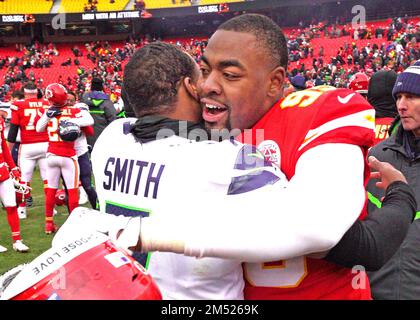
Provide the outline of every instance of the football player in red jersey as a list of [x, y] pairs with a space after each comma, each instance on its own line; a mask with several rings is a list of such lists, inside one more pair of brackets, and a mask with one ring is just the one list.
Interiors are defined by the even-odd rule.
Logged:
[[[7, 142], [4, 136], [5, 123], [4, 122], [3, 117], [0, 117], [0, 199], [7, 213], [7, 219], [12, 232], [13, 249], [18, 252], [26, 252], [30, 249], [22, 242], [20, 232], [20, 223], [17, 210], [15, 192], [14, 183], [12, 179], [19, 181], [21, 176], [20, 170], [13, 161]], [[0, 253], [6, 251], [7, 249], [0, 245]]]
[[45, 232], [49, 234], [56, 232], [56, 227], [53, 221], [53, 212], [55, 201], [55, 197], [59, 184], [60, 177], [62, 177], [68, 190], [68, 199], [69, 213], [78, 206], [79, 169], [74, 143], [80, 132], [80, 126], [93, 125], [93, 120], [91, 116], [87, 117], [82, 116], [80, 109], [69, 106], [67, 106], [67, 90], [60, 84], [54, 83], [47, 86], [45, 92], [45, 96], [51, 104], [50, 108], [44, 112], [36, 126], [37, 133], [47, 130], [49, 139], [47, 153], [47, 173], [48, 187], [46, 195], [45, 212], [46, 219]]
[[[12, 112], [11, 121], [9, 132], [7, 139], [10, 143], [15, 143], [18, 132], [20, 129], [21, 141], [18, 157], [18, 166], [20, 167], [22, 174], [21, 182], [30, 186], [30, 184], [35, 167], [38, 163], [40, 170], [40, 174], [44, 184], [44, 192], [46, 192], [47, 185], [46, 170], [46, 154], [48, 143], [48, 136], [46, 132], [38, 132], [34, 129], [44, 109], [49, 107], [48, 101], [44, 99], [38, 99], [37, 96], [38, 91], [35, 85], [30, 82], [24, 86], [24, 91], [25, 99], [14, 101], [11, 107]], [[26, 206], [24, 201], [20, 201], [18, 211], [21, 219], [26, 218]], [[25, 196], [30, 198], [30, 193]]]
[[[307, 243], [284, 243], [285, 252], [306, 252], [327, 251], [339, 242], [344, 233], [364, 211], [366, 196], [364, 187], [370, 174], [365, 159], [367, 149], [373, 144], [374, 111], [362, 96], [347, 89], [337, 89], [330, 87], [317, 87], [293, 93], [282, 100], [282, 92], [287, 64], [287, 48], [284, 36], [279, 28], [268, 18], [257, 15], [243, 15], [230, 20], [219, 27], [210, 40], [201, 62], [203, 78], [201, 84], [203, 111], [203, 117], [209, 129], [239, 129], [243, 131], [252, 127], [251, 139], [246, 131], [239, 140], [258, 146], [262, 152], [270, 149], [270, 160], [279, 165], [290, 181], [290, 185], [284, 192], [289, 195], [278, 205], [285, 210], [278, 211], [297, 215], [301, 221], [296, 227], [300, 234], [306, 234]], [[352, 270], [330, 263], [325, 260], [291, 255], [292, 259], [263, 263], [248, 263], [244, 265], [246, 282], [245, 295], [246, 299], [371, 299], [368, 277], [363, 277], [363, 284], [354, 288]], [[264, 139], [257, 141], [258, 131], [263, 131]], [[289, 233], [291, 229], [282, 231]]]

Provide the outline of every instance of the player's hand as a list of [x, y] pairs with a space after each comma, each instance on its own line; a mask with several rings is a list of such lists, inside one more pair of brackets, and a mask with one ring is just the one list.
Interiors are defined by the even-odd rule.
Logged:
[[393, 167], [392, 165], [386, 162], [382, 162], [372, 156], [368, 157], [369, 166], [372, 170], [371, 177], [373, 179], [378, 179], [381, 181], [376, 182], [376, 186], [381, 189], [386, 190], [388, 186], [392, 183], [396, 181], [401, 181], [407, 183], [406, 179], [402, 172]]
[[11, 171], [10, 171], [13, 178], [19, 181], [21, 178], [21, 173], [19, 168], [17, 167], [13, 167], [15, 168], [11, 169]]
[[136, 247], [139, 238], [141, 218], [139, 217], [133, 217], [117, 216], [82, 207], [74, 209], [67, 220], [59, 229], [53, 240], [53, 245], [57, 245], [71, 240], [79, 233], [85, 233], [95, 231], [101, 232], [109, 237], [113, 243], [122, 248], [127, 250], [127, 249]]
[[62, 111], [60, 108], [54, 107], [50, 107], [46, 112], [47, 117], [50, 118], [56, 117], [60, 115], [61, 115]]

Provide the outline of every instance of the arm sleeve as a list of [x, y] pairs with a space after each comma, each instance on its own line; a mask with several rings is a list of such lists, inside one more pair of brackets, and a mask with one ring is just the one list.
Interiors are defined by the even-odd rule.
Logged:
[[86, 126], [81, 128], [83, 132], [86, 136], [93, 136], [94, 134], [94, 130], [93, 126]]
[[[279, 190], [275, 184], [266, 189], [255, 192], [244, 193], [242, 197], [228, 196], [198, 204], [193, 210], [184, 206], [181, 211], [187, 214], [185, 218], [169, 218], [167, 214], [164, 219], [147, 218], [142, 221], [140, 239], [143, 251], [171, 251], [199, 257], [206, 256], [236, 259], [249, 262], [257, 262], [281, 260], [317, 252], [324, 252], [335, 246], [361, 213], [365, 199], [365, 192], [363, 184], [364, 160], [362, 151], [358, 146], [346, 144], [325, 144], [313, 148], [305, 152], [298, 161], [295, 174], [286, 189]], [[173, 203], [167, 208], [168, 212], [174, 212], [175, 208]], [[343, 208], [337, 213], [337, 207]]]
[[106, 120], [108, 124], [115, 120], [117, 117], [116, 110], [113, 104], [109, 99], [108, 101], [107, 99], [106, 104], [104, 107], [104, 113]]
[[1, 139], [2, 139], [1, 143], [3, 156], [5, 161], [9, 167], [9, 169], [12, 169], [17, 166], [16, 165], [11, 155], [11, 153], [6, 140], [4, 136], [4, 131], [2, 131], [1, 134]]
[[75, 123], [81, 127], [91, 126], [94, 124], [94, 120], [92, 116], [90, 115], [89, 111], [83, 110], [81, 110], [76, 117], [71, 119], [71, 122]]
[[19, 129], [19, 126], [14, 124], [10, 124], [9, 131], [7, 139], [8, 142], [15, 143], [16, 141]]
[[414, 194], [411, 188], [405, 183], [398, 181], [389, 185], [381, 208], [375, 210], [368, 215], [366, 219], [362, 221], [358, 220], [353, 225], [345, 234], [341, 240], [328, 254], [325, 259], [328, 261], [350, 268], [356, 265], [363, 265], [367, 271], [375, 271], [381, 268], [395, 253], [403, 241], [414, 218], [417, 205]]
[[46, 111], [37, 122], [36, 125], [36, 130], [37, 132], [41, 132], [45, 131], [46, 128], [48, 124], [49, 120], [49, 118], [47, 116]]

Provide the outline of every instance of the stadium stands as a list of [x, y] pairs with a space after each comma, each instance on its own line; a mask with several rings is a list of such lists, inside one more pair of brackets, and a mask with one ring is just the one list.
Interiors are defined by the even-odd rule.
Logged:
[[[88, 0], [61, 0], [61, 4], [58, 13], [67, 13], [84, 12], [84, 7], [88, 2]], [[130, 0], [116, 0], [112, 3], [108, 0], [99, 0], [97, 6], [97, 12], [106, 11], [118, 11], [123, 10], [129, 1]]]
[[58, 10], [59, 13], [66, 13], [83, 12], [84, 10], [84, 4], [88, 1], [83, 0], [79, 0], [75, 1], [71, 0], [61, 0], [61, 4]]
[[[46, 14], [50, 12], [54, 2], [53, 0], [5, 0], [0, 2], [0, 14]], [[191, 6], [193, 2], [198, 5], [206, 5], [223, 3], [240, 2], [245, 0], [198, 0], [194, 1], [186, 0], [146, 0], [146, 9], [166, 8], [183, 7]], [[58, 13], [71, 13], [84, 12], [84, 7], [88, 2], [88, 0], [61, 0]], [[126, 6], [130, 3], [130, 0], [116, 0], [112, 3], [108, 0], [99, 0], [97, 6], [97, 11], [118, 11], [125, 10]], [[128, 6], [128, 10], [133, 10], [135, 6]]]
[[[53, 0], [23, 0], [25, 1], [19, 0], [5, 0], [0, 3], [0, 12], [3, 14], [45, 14], [49, 13], [53, 4]], [[79, 1], [74, 1], [77, 2]]]
[[112, 3], [108, 0], [100, 0], [98, 1], [97, 10], [100, 11], [119, 11], [124, 10], [124, 9], [128, 2], [128, 0], [114, 0], [114, 3]]
[[[146, 0], [146, 9], [168, 8], [180, 7], [184, 7], [191, 6], [191, 4], [190, 0]], [[245, 0], [198, 0], [194, 2], [198, 5], [206, 5], [224, 3], [238, 2], [242, 2]]]
[[[324, 47], [323, 60], [323, 66], [329, 69], [331, 68], [331, 60], [337, 56], [340, 49], [346, 44], [351, 48], [354, 43], [360, 51], [370, 44], [369, 49], [375, 44], [379, 47], [385, 44], [384, 48], [388, 48], [390, 44], [397, 40], [398, 34], [395, 34], [390, 42], [385, 38], [377, 38], [373, 35], [368, 39], [362, 39], [354, 40], [352, 31], [349, 25], [345, 27], [350, 33], [350, 35], [335, 37], [327, 36], [322, 32], [320, 32], [308, 42], [313, 51], [313, 56], [309, 55], [305, 58], [302, 55], [298, 61], [290, 61], [288, 71], [290, 73], [296, 72], [296, 70], [311, 72], [314, 58], [319, 59], [319, 48]], [[74, 56], [72, 48], [76, 43], [60, 44], [56, 43], [56, 47], [59, 54], [56, 56], [51, 56], [52, 64], [47, 68], [40, 68], [32, 67], [24, 72], [28, 76], [31, 71], [36, 79], [42, 78], [44, 88], [48, 83], [56, 82], [61, 78], [64, 82], [68, 77], [73, 78], [77, 75], [78, 66], [74, 65]], [[207, 38], [203, 37], [189, 37], [181, 37], [165, 38], [164, 41], [182, 46], [198, 60], [204, 45]], [[87, 58], [87, 51], [84, 43], [77, 43], [82, 53], [82, 56], [78, 57], [80, 67], [86, 70], [93, 70], [98, 68], [98, 65]], [[22, 57], [25, 53], [16, 51], [14, 46], [8, 46], [0, 49], [0, 57]], [[342, 49], [340, 55], [344, 61], [342, 70], [347, 77], [354, 73], [354, 64], [347, 64], [347, 57], [349, 50], [345, 55]], [[380, 21], [368, 22], [368, 27], [381, 28], [386, 29], [390, 23], [389, 19]], [[284, 28], [285, 33], [289, 39], [300, 35], [303, 30], [296, 28]], [[0, 69], [0, 85], [2, 85], [8, 70], [7, 63], [6, 66]], [[123, 49], [127, 43], [123, 42], [113, 42], [109, 41], [114, 51], [118, 48]], [[418, 17], [408, 19], [413, 26], [420, 21]], [[67, 59], [71, 58], [71, 64], [67, 66], [61, 66]], [[418, 56], [418, 44], [413, 48], [417, 48], [413, 54]], [[381, 52], [383, 59], [387, 56], [389, 52]], [[297, 52], [300, 54], [304, 53], [301, 47]], [[141, 43], [136, 43], [133, 48], [141, 46]], [[397, 63], [395, 56], [390, 63]], [[127, 60], [122, 61], [121, 65], [123, 68]], [[402, 64], [398, 64], [398, 69], [402, 68]], [[302, 64], [305, 66], [301, 69]]]

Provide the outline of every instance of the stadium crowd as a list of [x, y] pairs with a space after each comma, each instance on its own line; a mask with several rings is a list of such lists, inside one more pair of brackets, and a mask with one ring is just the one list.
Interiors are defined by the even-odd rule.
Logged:
[[[420, 57], [418, 42], [420, 31], [420, 23], [413, 23], [409, 18], [394, 18], [375, 27], [360, 27], [352, 31], [351, 25], [327, 25], [321, 22], [312, 24], [306, 27], [286, 31], [290, 65], [288, 71], [289, 80], [298, 75], [305, 78], [305, 87], [323, 84], [339, 87], [348, 87], [351, 78], [355, 73], [363, 72], [370, 76], [380, 70], [393, 70], [399, 73]], [[111, 96], [112, 101], [116, 102], [120, 98], [122, 69], [127, 60], [132, 56], [135, 50], [153, 41], [160, 40], [149, 37], [145, 37], [141, 39], [131, 39], [123, 44], [115, 44], [105, 41], [86, 43], [82, 49], [75, 45], [72, 49], [75, 56], [73, 63], [79, 67], [75, 76], [65, 79], [61, 76], [56, 80], [80, 96], [87, 90], [93, 77], [101, 77], [104, 82], [104, 91]], [[43, 84], [43, 79], [36, 79], [31, 72], [31, 68], [47, 68], [54, 64], [54, 59], [59, 53], [54, 44], [44, 45], [37, 42], [29, 46], [16, 45], [17, 56], [0, 57], [0, 69], [7, 69], [3, 84], [0, 88], [0, 99], [7, 101], [13, 91], [19, 89], [27, 81], [37, 82], [37, 87], [43, 90], [47, 84]], [[206, 46], [207, 39], [193, 39], [165, 40], [181, 47], [198, 62]], [[321, 38], [326, 39], [334, 38], [342, 39], [341, 44], [331, 56], [326, 56], [323, 45], [317, 51], [312, 44]], [[78, 58], [84, 54], [93, 63], [94, 67], [81, 66]], [[376, 42], [360, 45], [358, 40], [383, 39], [380, 43]], [[62, 66], [72, 64], [70, 56]], [[354, 37], [352, 41], [348, 41], [350, 35]]]

